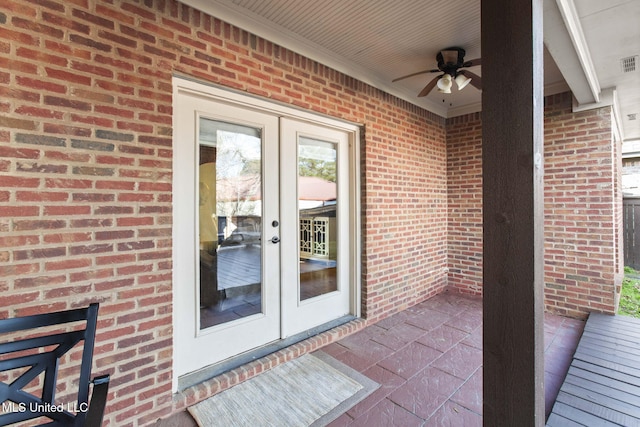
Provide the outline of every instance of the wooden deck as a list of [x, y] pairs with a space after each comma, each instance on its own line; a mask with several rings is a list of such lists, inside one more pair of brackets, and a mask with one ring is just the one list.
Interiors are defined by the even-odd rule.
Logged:
[[561, 388], [552, 411], [547, 421], [548, 427], [583, 426], [640, 426], [640, 320], [624, 316], [614, 316], [592, 313], [588, 320], [564, 382]]

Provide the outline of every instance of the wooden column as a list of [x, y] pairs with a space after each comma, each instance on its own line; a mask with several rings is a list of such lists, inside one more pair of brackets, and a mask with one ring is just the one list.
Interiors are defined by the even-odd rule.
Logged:
[[543, 293], [543, 47], [542, 0], [482, 0], [482, 68], [483, 90], [482, 108], [483, 156], [483, 189], [484, 253], [483, 258], [484, 376], [484, 402], [483, 417], [485, 426], [544, 426]]

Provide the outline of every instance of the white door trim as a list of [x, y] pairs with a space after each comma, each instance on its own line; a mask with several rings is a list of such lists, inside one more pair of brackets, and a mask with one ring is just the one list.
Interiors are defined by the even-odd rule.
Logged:
[[[178, 87], [184, 91], [190, 91], [196, 94], [203, 96], [228, 102], [251, 109], [274, 114], [280, 116], [286, 116], [321, 124], [327, 126], [353, 132], [359, 132], [359, 126], [354, 123], [320, 114], [311, 112], [262, 98], [239, 92], [212, 84], [198, 82], [184, 77], [173, 76], [174, 94]], [[356, 139], [359, 146], [359, 134], [356, 134]]]

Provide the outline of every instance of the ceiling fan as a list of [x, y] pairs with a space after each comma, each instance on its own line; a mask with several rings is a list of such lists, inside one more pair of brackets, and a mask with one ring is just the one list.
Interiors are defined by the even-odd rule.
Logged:
[[451, 93], [451, 88], [455, 80], [459, 91], [469, 84], [481, 90], [481, 77], [467, 70], [460, 69], [481, 65], [481, 58], [464, 61], [465, 50], [458, 47], [450, 47], [439, 52], [436, 57], [439, 68], [421, 71], [397, 78], [391, 82], [394, 82], [421, 74], [442, 72], [443, 74], [432, 79], [417, 96], [420, 97], [426, 96], [433, 88], [437, 86], [440, 93]]

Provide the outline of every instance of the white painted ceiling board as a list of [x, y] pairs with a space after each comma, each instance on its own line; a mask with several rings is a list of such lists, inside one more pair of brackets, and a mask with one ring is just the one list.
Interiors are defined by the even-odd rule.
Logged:
[[[423, 99], [416, 96], [436, 74], [424, 74], [393, 83], [392, 79], [411, 73], [436, 67], [436, 53], [442, 49], [454, 46], [466, 49], [466, 60], [480, 58], [480, 0], [199, 0], [181, 0], [185, 3], [204, 10], [224, 20], [353, 76], [365, 82], [423, 107], [445, 117], [449, 117], [480, 110], [482, 93], [470, 85], [460, 92], [454, 87], [451, 94], [441, 94], [434, 90]], [[624, 75], [620, 73], [619, 60], [623, 55], [640, 55], [640, 0], [545, 0], [545, 4], [554, 6], [556, 1], [573, 2], [579, 17], [598, 81], [602, 89], [616, 87], [623, 119], [630, 112], [640, 112], [640, 74]], [[545, 84], [548, 94], [570, 88], [578, 92], [584, 79], [574, 51], [572, 58], [565, 45], [558, 48], [551, 46], [549, 50], [559, 62], [560, 70], [550, 55], [545, 51]], [[637, 121], [623, 120], [625, 139], [640, 139], [640, 113]], [[567, 33], [561, 18], [554, 25], [556, 34]], [[505, 78], [508, 78], [508, 57], [505, 61]], [[479, 66], [469, 70], [481, 76]]]
[[[611, 0], [606, 2], [590, 0], [575, 1], [576, 8], [580, 17], [587, 42], [594, 60], [594, 66], [602, 88], [616, 87], [621, 88], [629, 87], [629, 90], [618, 90], [618, 97], [622, 114], [622, 119], [627, 139], [640, 139], [640, 58], [636, 59], [637, 63], [636, 71], [624, 73], [621, 63], [621, 59], [640, 55], [640, 1]], [[629, 120], [629, 115], [636, 113], [636, 120]]]

